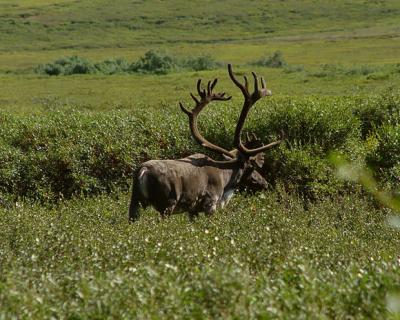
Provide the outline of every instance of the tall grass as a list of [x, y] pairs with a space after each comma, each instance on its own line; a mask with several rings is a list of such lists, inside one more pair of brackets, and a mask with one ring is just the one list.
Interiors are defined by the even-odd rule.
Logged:
[[386, 224], [386, 212], [375, 208], [359, 197], [339, 196], [332, 200], [326, 199], [305, 209], [301, 200], [280, 191], [251, 197], [237, 197], [227, 209], [218, 212], [212, 217], [202, 217], [191, 223], [185, 215], [176, 215], [160, 222], [154, 211], [148, 211], [135, 225], [128, 225], [126, 215], [127, 197], [113, 198], [101, 196], [93, 199], [66, 202], [55, 208], [46, 208], [21, 202], [13, 209], [6, 210], [0, 209], [0, 261], [2, 268], [0, 298], [0, 317], [59, 318], [257, 318], [384, 318], [388, 315], [386, 309], [386, 295], [399, 287], [400, 276], [397, 259], [400, 233]]

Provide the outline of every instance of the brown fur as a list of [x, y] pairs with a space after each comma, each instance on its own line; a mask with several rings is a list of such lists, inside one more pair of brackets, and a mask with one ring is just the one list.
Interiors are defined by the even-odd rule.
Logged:
[[212, 213], [219, 207], [224, 207], [237, 187], [245, 184], [265, 188], [267, 184], [264, 178], [254, 170], [253, 166], [239, 157], [230, 161], [216, 161], [202, 154], [195, 154], [185, 158], [176, 160], [151, 160], [142, 164], [135, 174], [131, 203], [129, 211], [129, 219], [134, 222], [139, 216], [139, 207], [151, 205], [163, 216], [176, 212], [188, 211], [192, 217], [200, 212]]

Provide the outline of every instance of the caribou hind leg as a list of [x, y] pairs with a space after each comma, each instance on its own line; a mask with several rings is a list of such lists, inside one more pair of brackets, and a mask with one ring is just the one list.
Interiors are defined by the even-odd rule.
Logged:
[[140, 216], [139, 211], [140, 206], [139, 195], [139, 189], [134, 187], [132, 193], [130, 205], [129, 210], [129, 221], [132, 222], [136, 221], [139, 217]]
[[143, 168], [140, 168], [134, 172], [133, 183], [132, 192], [129, 210], [128, 217], [129, 215], [129, 221], [132, 222], [136, 221], [139, 217], [140, 215], [139, 211], [141, 202], [144, 205], [142, 193], [143, 185], [142, 177], [144, 172]]
[[203, 206], [203, 211], [208, 215], [212, 215], [217, 209], [218, 202], [220, 197], [219, 196], [212, 193], [211, 193], [204, 199]]

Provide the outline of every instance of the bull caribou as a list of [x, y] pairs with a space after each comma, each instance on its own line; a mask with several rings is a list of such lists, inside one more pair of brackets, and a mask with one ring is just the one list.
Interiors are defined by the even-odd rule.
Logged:
[[228, 101], [232, 96], [227, 97], [224, 93], [214, 93], [213, 90], [217, 83], [217, 79], [208, 82], [206, 89], [202, 89], [200, 78], [197, 82], [197, 90], [199, 97], [190, 94], [195, 103], [194, 109], [190, 110], [186, 109], [183, 104], [179, 103], [181, 110], [188, 116], [190, 130], [195, 140], [202, 146], [223, 156], [225, 160], [219, 161], [215, 160], [203, 154], [194, 154], [185, 158], [173, 160], [153, 160], [147, 161], [140, 165], [134, 176], [132, 194], [129, 211], [129, 221], [135, 221], [139, 216], [139, 207], [151, 205], [164, 217], [174, 212], [185, 211], [192, 217], [196, 216], [199, 212], [212, 213], [218, 208], [223, 208], [229, 201], [237, 188], [252, 182], [266, 185], [266, 181], [256, 170], [263, 165], [263, 152], [281, 143], [283, 139], [253, 148], [256, 142], [260, 142], [254, 138], [247, 141], [241, 141], [242, 130], [250, 109], [259, 99], [271, 95], [271, 91], [267, 89], [264, 78], [260, 78], [261, 88], [257, 76], [253, 71], [254, 83], [254, 91], [250, 92], [248, 79], [244, 76], [244, 84], [238, 81], [233, 72], [231, 64], [228, 64], [228, 72], [232, 81], [241, 91], [244, 97], [244, 103], [234, 132], [234, 145], [237, 150], [229, 151], [206, 140], [201, 134], [198, 128], [198, 116], [205, 107], [212, 101]]

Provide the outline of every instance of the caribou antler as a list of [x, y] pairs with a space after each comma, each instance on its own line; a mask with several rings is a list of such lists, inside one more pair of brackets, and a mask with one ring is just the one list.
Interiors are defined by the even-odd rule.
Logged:
[[234, 75], [232, 69], [232, 65], [228, 63], [228, 71], [231, 79], [237, 87], [241, 90], [244, 97], [244, 102], [243, 106], [235, 131], [234, 141], [234, 145], [243, 153], [249, 156], [252, 156], [258, 153], [262, 152], [275, 146], [281, 143], [283, 139], [276, 141], [255, 149], [250, 149], [246, 148], [241, 139], [241, 135], [244, 124], [250, 109], [258, 100], [266, 96], [271, 95], [271, 91], [266, 88], [265, 80], [261, 76], [261, 90], [259, 87], [258, 78], [256, 74], [252, 72], [254, 79], [254, 89], [253, 93], [249, 93], [249, 84], [246, 76], [243, 77], [245, 81], [244, 85], [239, 82]]
[[190, 111], [185, 108], [181, 102], [179, 102], [180, 107], [182, 111], [188, 115], [189, 119], [189, 123], [192, 135], [199, 144], [216, 152], [221, 153], [229, 157], [234, 158], [234, 155], [230, 152], [206, 140], [200, 133], [198, 129], [197, 120], [199, 113], [212, 101], [226, 101], [232, 98], [230, 96], [225, 98], [225, 92], [221, 93], [214, 93], [212, 92], [214, 88], [217, 83], [217, 78], [213, 82], [209, 81], [207, 85], [207, 89], [201, 89], [201, 78], [197, 82], [197, 90], [200, 100], [196, 96], [191, 93], [190, 94], [192, 98], [195, 102], [195, 107]]

